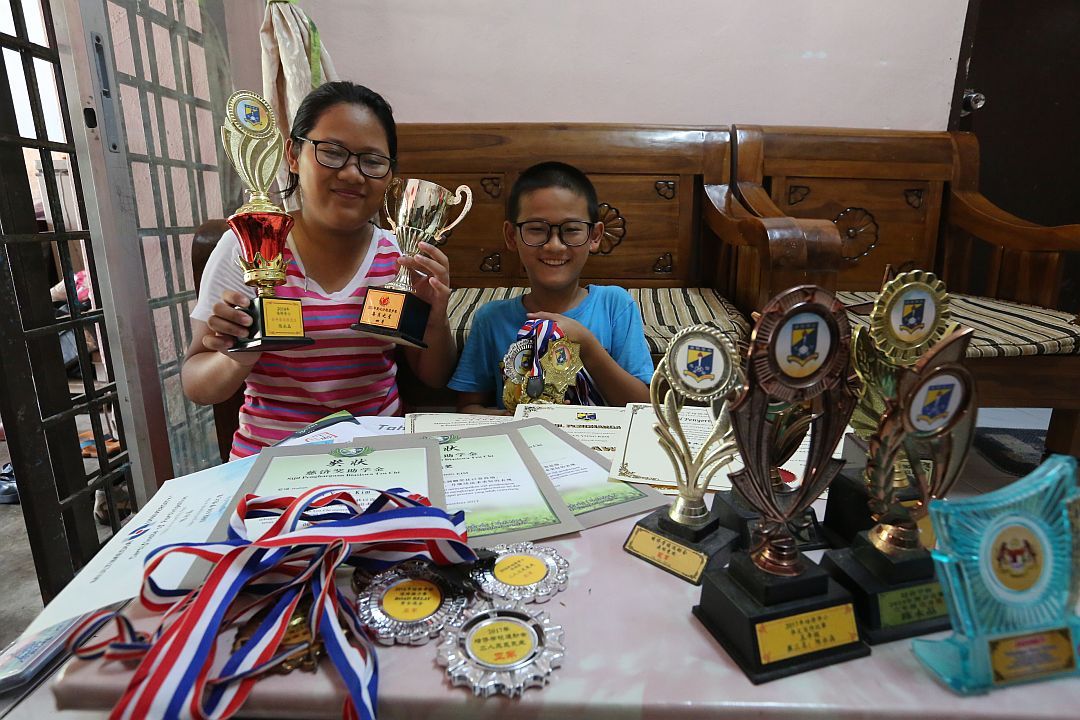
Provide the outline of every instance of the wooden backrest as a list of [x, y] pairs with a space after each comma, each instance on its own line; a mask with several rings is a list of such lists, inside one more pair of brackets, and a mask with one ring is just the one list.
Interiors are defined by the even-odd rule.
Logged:
[[952, 178], [954, 154], [950, 133], [827, 128], [738, 126], [733, 130], [736, 180], [763, 184], [776, 207], [787, 216], [835, 221], [845, 248], [837, 289], [865, 290], [879, 287], [886, 264], [898, 269], [935, 267], [945, 184]]
[[583, 277], [587, 282], [616, 283], [631, 287], [713, 285], [714, 249], [699, 241], [703, 177], [717, 183], [728, 182], [728, 128], [583, 124], [399, 124], [399, 177], [420, 177], [453, 189], [465, 183], [474, 191], [473, 211], [452, 231], [444, 250], [450, 257], [454, 287], [487, 287], [528, 285], [523, 269], [503, 244], [501, 233], [510, 188], [521, 171], [538, 162], [556, 160], [572, 164], [585, 172], [596, 186], [607, 232], [601, 248], [586, 264]]

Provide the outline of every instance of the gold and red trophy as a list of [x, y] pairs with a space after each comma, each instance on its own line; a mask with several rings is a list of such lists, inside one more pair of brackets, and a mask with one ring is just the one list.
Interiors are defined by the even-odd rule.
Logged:
[[284, 146], [271, 109], [265, 99], [250, 91], [236, 91], [228, 99], [226, 124], [221, 127], [224, 148], [251, 198], [226, 220], [239, 239], [243, 253], [236, 260], [244, 271], [244, 284], [256, 288], [256, 296], [245, 310], [253, 319], [248, 338], [239, 338], [230, 352], [286, 350], [308, 345], [315, 341], [304, 336], [301, 300], [276, 297], [274, 288], [285, 283], [287, 264], [282, 254], [294, 220], [270, 199], [268, 193], [283, 156]]

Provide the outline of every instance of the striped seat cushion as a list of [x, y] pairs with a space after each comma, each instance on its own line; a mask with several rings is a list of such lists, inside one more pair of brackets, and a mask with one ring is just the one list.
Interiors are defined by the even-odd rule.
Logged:
[[[709, 324], [717, 328], [738, 346], [745, 346], [750, 330], [749, 324], [733, 305], [711, 288], [629, 288], [628, 290], [641, 309], [646, 339], [651, 353], [656, 357], [663, 353], [669, 340], [682, 328], [699, 323]], [[460, 288], [452, 291], [448, 309], [451, 328], [459, 349], [463, 348], [471, 328], [472, 317], [477, 309], [487, 302], [515, 297], [523, 294], [527, 288]]]
[[[974, 333], [967, 352], [969, 358], [1075, 354], [1080, 353], [1080, 326], [1075, 315], [1040, 307], [981, 297], [950, 294], [952, 317], [955, 322], [973, 329]], [[877, 298], [878, 292], [837, 292], [838, 298], [847, 305], [872, 302]], [[853, 325], [869, 325], [869, 314], [848, 313]]]

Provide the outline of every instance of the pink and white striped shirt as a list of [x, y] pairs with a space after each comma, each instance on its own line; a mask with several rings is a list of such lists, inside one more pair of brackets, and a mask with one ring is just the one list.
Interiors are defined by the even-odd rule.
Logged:
[[[247, 377], [244, 402], [232, 446], [233, 459], [251, 455], [330, 413], [345, 409], [356, 415], [397, 415], [402, 411], [396, 384], [395, 344], [360, 335], [350, 327], [358, 318], [368, 287], [381, 285], [395, 277], [400, 250], [392, 233], [376, 228], [367, 255], [353, 278], [340, 292], [328, 293], [307, 276], [291, 236], [283, 253], [287, 264], [287, 282], [275, 289], [278, 297], [302, 299], [305, 334], [316, 342], [301, 349], [278, 352], [264, 352]], [[231, 230], [223, 235], [208, 260], [191, 317], [206, 322], [226, 288], [254, 297], [254, 290], [243, 284], [242, 271], [234, 260], [240, 253], [240, 244]]]

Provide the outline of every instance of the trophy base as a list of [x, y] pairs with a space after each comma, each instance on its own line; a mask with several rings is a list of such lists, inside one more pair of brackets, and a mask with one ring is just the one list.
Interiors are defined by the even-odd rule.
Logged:
[[715, 515], [715, 502], [708, 524], [698, 528], [691, 528], [671, 520], [668, 514], [668, 506], [657, 509], [636, 523], [624, 545], [624, 550], [674, 575], [695, 585], [700, 585], [703, 574], [713, 568], [722, 568], [726, 563], [737, 538], [736, 533], [721, 526]]
[[247, 308], [239, 308], [250, 316], [253, 321], [248, 338], [237, 339], [236, 344], [227, 352], [248, 352], [283, 351], [311, 345], [315, 340], [304, 336], [302, 309], [301, 300], [272, 297], [255, 297]]
[[423, 340], [431, 307], [428, 303], [410, 292], [373, 287], [368, 289], [362, 308], [359, 320], [350, 327], [366, 336], [372, 337], [405, 346], [426, 349], [427, 345]]
[[[836, 548], [849, 546], [859, 532], [871, 529], [876, 523], [869, 511], [869, 491], [864, 478], [868, 449], [867, 442], [850, 432], [844, 439], [843, 453], [846, 463], [842, 472], [838, 474], [829, 487], [824, 520], [821, 524], [822, 533], [830, 546]], [[909, 486], [895, 489], [897, 498], [903, 503], [918, 501], [919, 496], [914, 477], [909, 473]]]
[[811, 562], [804, 573], [795, 577], [774, 576], [756, 568], [745, 551], [732, 554], [729, 569], [712, 569], [703, 577], [701, 603], [693, 608], [694, 614], [755, 685], [830, 665], [867, 656], [871, 650], [862, 640], [856, 623], [850, 594]]
[[856, 536], [852, 547], [827, 551], [821, 562], [823, 568], [852, 594], [857, 618], [868, 643], [872, 645], [949, 629], [951, 624], [941, 585], [936, 579], [932, 557], [927, 550], [910, 551], [896, 558], [881, 552], [870, 543], [863, 531]]
[[[738, 535], [738, 549], [745, 549], [751, 547], [753, 530], [761, 515], [747, 503], [737, 491], [716, 491], [713, 503], [713, 510], [722, 526], [735, 531]], [[797, 527], [793, 522], [789, 528], [796, 539], [800, 550], [814, 550], [829, 547], [813, 508], [808, 508]]]

